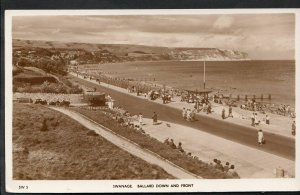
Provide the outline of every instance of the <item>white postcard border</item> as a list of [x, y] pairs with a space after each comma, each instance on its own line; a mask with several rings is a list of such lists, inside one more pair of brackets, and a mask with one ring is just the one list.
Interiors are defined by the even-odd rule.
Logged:
[[[12, 86], [12, 16], [19, 16], [54, 15], [159, 15], [169, 15], [214, 14], [224, 14], [279, 13], [294, 13], [296, 23], [295, 42], [296, 76], [296, 95], [300, 90], [299, 81], [300, 69], [298, 68], [300, 55], [299, 48], [300, 9], [220, 9], [186, 10], [181, 10], [7, 10], [5, 13], [5, 144], [6, 190], [9, 192], [66, 192], [178, 192], [231, 191], [296, 191], [300, 190], [300, 170], [295, 162], [296, 168], [295, 178], [291, 179], [254, 179], [224, 180], [220, 179], [216, 180], [207, 179], [199, 180], [75, 180], [13, 180], [12, 175]], [[155, 186], [158, 184], [177, 184], [181, 186], [181, 184], [192, 184], [194, 187], [172, 187], [137, 188], [136, 184], [152, 184]], [[113, 188], [113, 185], [132, 184], [133, 188]], [[299, 162], [299, 142], [296, 141], [296, 162]], [[298, 105], [300, 101], [300, 96], [296, 96], [296, 113], [300, 113], [300, 109]], [[299, 140], [299, 134], [296, 134], [296, 139]], [[297, 117], [297, 125], [300, 122]]]

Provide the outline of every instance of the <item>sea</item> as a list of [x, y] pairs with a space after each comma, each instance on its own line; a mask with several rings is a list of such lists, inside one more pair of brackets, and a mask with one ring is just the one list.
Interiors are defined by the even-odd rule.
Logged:
[[[263, 95], [265, 98], [271, 93], [272, 101], [273, 103], [295, 105], [295, 61], [291, 60], [278, 61], [262, 60], [249, 60], [245, 61], [205, 61], [205, 87], [214, 91], [218, 91], [226, 95], [232, 94], [233, 96], [236, 95], [252, 97], [254, 95], [259, 98]], [[133, 62], [97, 65], [103, 72], [113, 77], [132, 78], [136, 78], [143, 80], [154, 78], [156, 83], [182, 89], [203, 89], [204, 77], [204, 61], [152, 61], [150, 62]]]

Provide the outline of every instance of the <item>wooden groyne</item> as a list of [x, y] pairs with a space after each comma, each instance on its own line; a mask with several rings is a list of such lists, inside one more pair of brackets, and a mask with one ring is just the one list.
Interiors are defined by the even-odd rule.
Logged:
[[234, 99], [238, 101], [243, 100], [247, 101], [250, 100], [259, 100], [263, 101], [264, 100], [268, 100], [268, 101], [272, 100], [272, 95], [270, 94], [262, 94], [258, 95], [244, 94], [236, 94], [234, 95], [230, 94], [228, 95], [223, 95], [223, 98]]

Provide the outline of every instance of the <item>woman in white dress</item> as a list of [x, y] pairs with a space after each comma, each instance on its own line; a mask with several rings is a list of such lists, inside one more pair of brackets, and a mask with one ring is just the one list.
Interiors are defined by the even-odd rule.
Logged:
[[141, 127], [143, 124], [143, 116], [140, 112], [138, 116], [138, 120], [140, 124]]
[[262, 131], [261, 128], [258, 132], [258, 142], [261, 146], [263, 144], [264, 140], [264, 136]]

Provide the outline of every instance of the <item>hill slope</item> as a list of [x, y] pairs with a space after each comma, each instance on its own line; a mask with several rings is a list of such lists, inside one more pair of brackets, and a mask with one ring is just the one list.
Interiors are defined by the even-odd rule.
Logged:
[[109, 63], [129, 61], [141, 61], [164, 60], [247, 60], [247, 53], [239, 51], [219, 49], [217, 48], [179, 48], [157, 47], [139, 45], [117, 44], [103, 44], [81, 43], [58, 42], [46, 41], [41, 41], [21, 40], [13, 39], [13, 47], [15, 51], [23, 49], [43, 48], [52, 51], [52, 55], [48, 53], [46, 54], [51, 56], [56, 55], [65, 57], [71, 60], [81, 61], [83, 63]]

